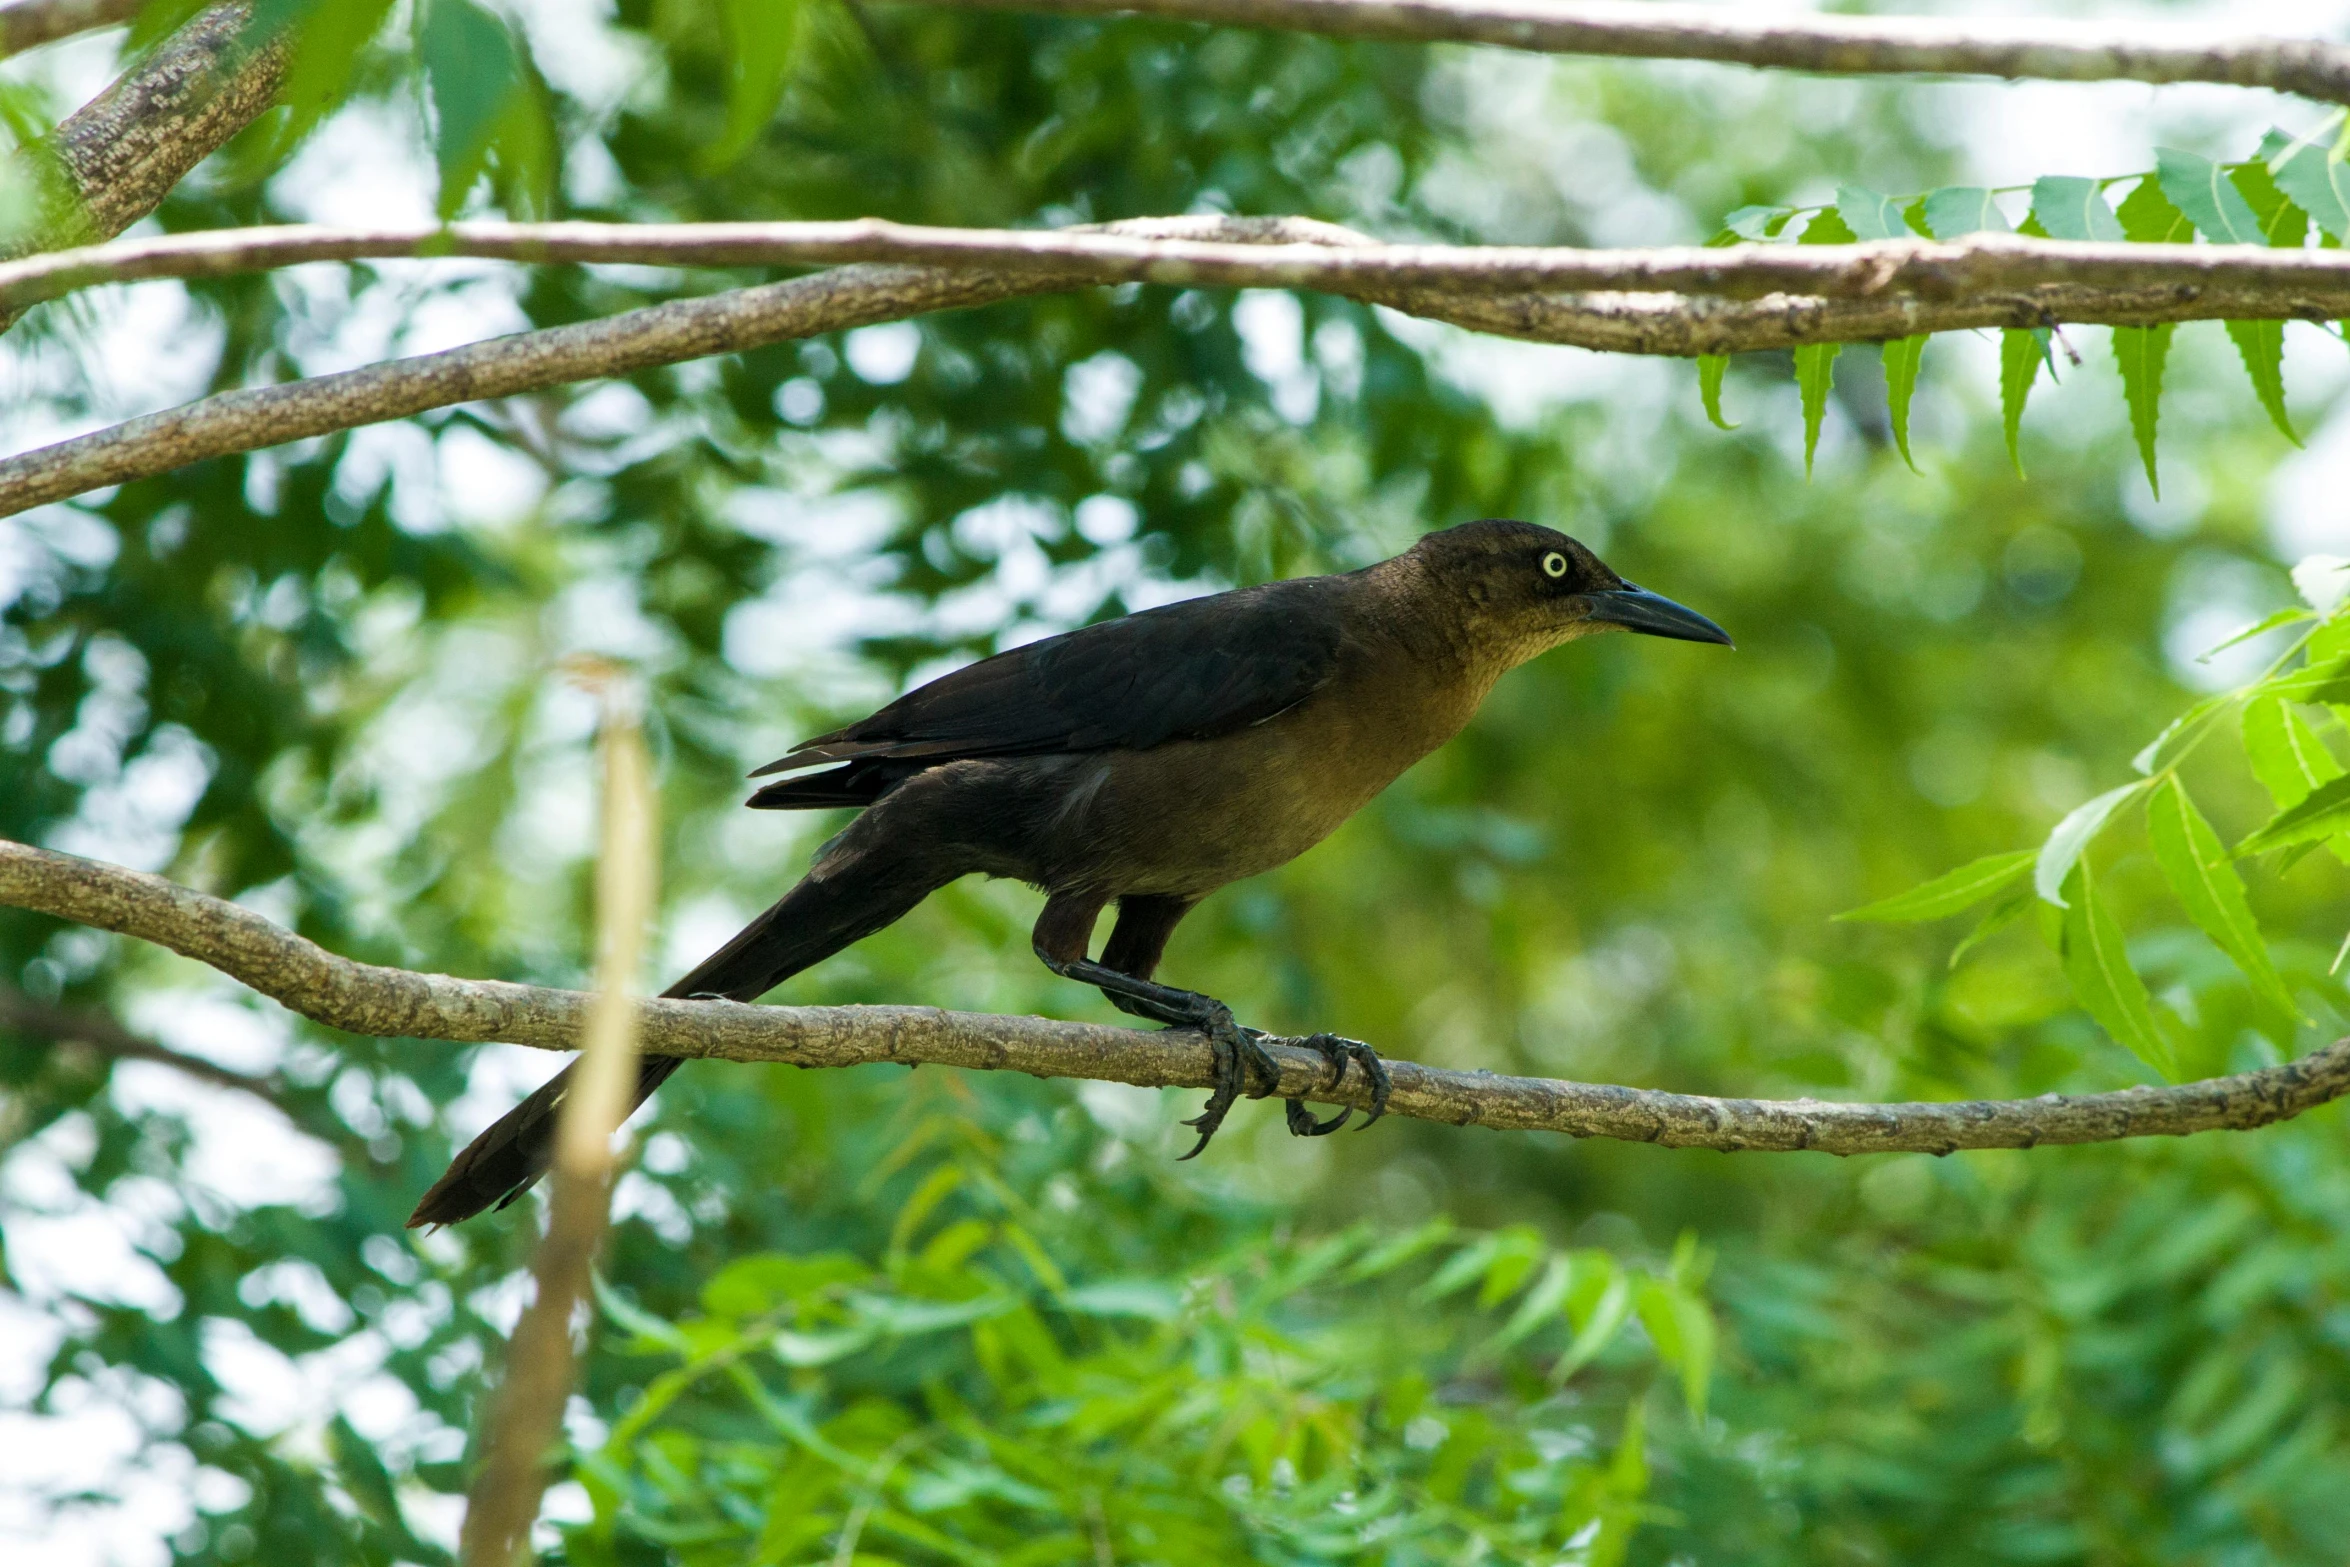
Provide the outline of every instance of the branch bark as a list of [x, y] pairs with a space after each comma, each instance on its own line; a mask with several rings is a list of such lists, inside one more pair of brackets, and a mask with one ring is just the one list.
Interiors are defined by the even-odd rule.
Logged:
[[2132, 23], [2126, 31], [2112, 25], [1854, 16], [1748, 17], [1729, 7], [1538, 0], [930, 0], [951, 7], [1087, 16], [1135, 15], [1255, 29], [1279, 29], [1384, 41], [1477, 43], [1541, 53], [1706, 61], [1837, 75], [1909, 74], [1970, 75], [2073, 81], [2202, 82], [2278, 90], [2333, 103], [2350, 103], [2350, 49], [2317, 40], [2219, 35], [2206, 30]]
[[[2278, 1067], [2180, 1085], [2023, 1100], [1880, 1104], [1711, 1098], [1608, 1085], [1448, 1071], [1392, 1059], [1391, 1113], [1440, 1122], [1735, 1151], [1930, 1152], [2084, 1143], [2271, 1125], [2350, 1093], [2350, 1038]], [[377, 967], [335, 956], [244, 908], [145, 873], [0, 840], [0, 902], [153, 942], [220, 970], [318, 1023], [357, 1034], [465, 1042], [502, 1041], [554, 1049], [576, 1049], [593, 998], [583, 993]], [[1209, 1087], [1212, 1050], [1198, 1034], [894, 1006], [766, 1007], [715, 1001], [647, 1000], [638, 1007], [641, 1047], [654, 1054], [832, 1067], [878, 1062], [925, 1063], [1172, 1088]], [[1368, 1109], [1369, 1092], [1357, 1073], [1332, 1086], [1319, 1053], [1274, 1040], [1281, 1095]]]
[[1987, 233], [1947, 242], [1913, 239], [1819, 246], [1756, 244], [1609, 249], [1389, 244], [1310, 219], [1206, 220], [1233, 234], [1264, 232], [1264, 241], [1145, 233], [1138, 227], [1034, 231], [925, 227], [869, 218], [840, 222], [655, 224], [470, 222], [357, 228], [287, 226], [209, 231], [78, 248], [0, 263], [0, 307], [20, 308], [100, 283], [231, 275], [315, 262], [458, 256], [536, 263], [628, 263], [696, 267], [887, 263], [1072, 278], [1089, 283], [1498, 295], [1533, 292], [1682, 293], [1748, 301], [1783, 294], [1855, 301], [1910, 296], [1938, 305], [2066, 287], [2076, 302], [2100, 292], [2130, 296], [2118, 309], [2136, 309], [2147, 294], [2166, 296], [2165, 318], [2328, 319], [2350, 311], [2350, 251], [2241, 245], [2087, 243]]
[[[2008, 240], [1631, 253], [1388, 247], [1341, 227], [1302, 219], [1205, 217], [1138, 220], [1054, 234], [910, 229], [887, 224], [742, 226], [623, 234], [592, 225], [465, 225], [424, 238], [421, 230], [202, 237], [21, 261], [0, 272], [0, 287], [55, 291], [103, 276], [146, 276], [452, 247], [521, 259], [693, 259], [706, 265], [833, 254], [915, 254], [954, 261], [953, 267], [853, 264], [788, 282], [730, 291], [277, 386], [224, 393], [0, 461], [0, 516], [196, 462], [470, 401], [502, 397], [921, 314], [1141, 277], [1254, 286], [1310, 286], [1489, 334], [1624, 353], [1689, 356], [2051, 322], [2131, 324], [2206, 318], [2325, 319], [2350, 312], [2350, 273], [2335, 254], [2238, 247], [2106, 246]], [[1507, 292], [1551, 277], [1639, 281], [1668, 278], [1728, 295], [1643, 291]], [[1995, 285], [2036, 276], [2035, 268], [2112, 281]], [[1733, 296], [1792, 285], [1822, 292]]]
[[128, 22], [137, 14], [144, 0], [19, 0], [15, 3], [0, 7], [0, 57], [13, 55], [47, 43], [84, 32]]

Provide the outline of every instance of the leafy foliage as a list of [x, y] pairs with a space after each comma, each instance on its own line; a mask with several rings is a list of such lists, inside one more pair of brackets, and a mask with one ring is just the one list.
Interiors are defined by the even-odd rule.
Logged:
[[[2016, 481], [1999, 420], [1956, 411], [1932, 485], [1902, 477], [1920, 341], [1886, 354], [1887, 433], [1861, 352], [1813, 372], [1861, 436], [1806, 489], [1744, 383], [1730, 437], [1622, 381], [1509, 404], [1516, 366], [1330, 299], [1132, 288], [1003, 305], [213, 462], [0, 526], [0, 833], [145, 863], [265, 907], [342, 952], [443, 971], [576, 983], [583, 966], [582, 724], [547, 672], [568, 651], [618, 652], [646, 672], [663, 753], [670, 972], [773, 896], [831, 824], [742, 820], [736, 774], [952, 659], [1187, 590], [1361, 563], [1478, 514], [1548, 520], [1739, 633], [1735, 660], [1619, 638], [1566, 650], [1504, 681], [1474, 725], [1313, 856], [1207, 903], [1167, 965], [1267, 1027], [1338, 1029], [1445, 1063], [1760, 1096], [1981, 1097], [2112, 1087], [2149, 1072], [2097, 1019], [2187, 1076], [2268, 1063], [2341, 1031], [2342, 832], [2233, 865], [2258, 945], [2172, 785], [2225, 848], [2341, 776], [2329, 640], [2173, 729], [2043, 903], [2035, 842], [2192, 693], [2163, 638], [2225, 582], [2256, 616], [2292, 595], [2254, 503], [2279, 448], [2258, 399], [2215, 399], [2164, 328], [2123, 359], [2146, 461], [2167, 373], [2166, 469], [2192, 520], [2141, 527], [2119, 500], [2127, 437], [2040, 448]], [[1754, 1160], [1402, 1124], [1300, 1146], [1244, 1106], [1208, 1166], [1172, 1166], [1171, 1102], [979, 1074], [763, 1070], [686, 1070], [642, 1125], [573, 1436], [560, 1558], [645, 1564], [756, 1555], [885, 1559], [1183, 1559], [1462, 1559], [1635, 1561], [2338, 1560], [2348, 1558], [2350, 1163], [2336, 1111], [2248, 1137], [2003, 1156]], [[1554, 176], [1614, 147], [1633, 207], [1763, 240], [1810, 236], [1787, 192], [1826, 186], [1852, 234], [1928, 232], [1927, 201], [1865, 192], [1957, 186], [1944, 126], [1823, 82], [1761, 83], [1751, 99], [1636, 66], [1562, 64], [1533, 117], [1472, 62], [1264, 33], [805, 2], [780, 54], [744, 48], [747, 9], [679, 0], [563, 16], [630, 66], [612, 86], [501, 9], [308, 8], [293, 104], [164, 206], [165, 229], [307, 218], [305, 157], [370, 128], [406, 148], [423, 209], [631, 218], [859, 217], [1021, 226], [1227, 206], [1466, 240], [1588, 241], [1598, 222]], [[35, 1356], [24, 1421], [110, 1410], [184, 1501], [166, 1544], [176, 1563], [437, 1561], [529, 1234], [527, 1211], [432, 1238], [397, 1228], [454, 1143], [546, 1067], [431, 1044], [327, 1037], [129, 943], [5, 913], [0, 958], [16, 987], [273, 1068], [265, 1103], [11, 1024], [0, 1036], [6, 1321]], [[384, 321], [549, 326], [750, 279], [751, 273], [393, 268], [189, 284], [173, 342], [197, 391], [348, 363]], [[1112, 1016], [1026, 960], [1023, 891], [959, 885], [783, 994]], [[25, 414], [53, 428], [108, 407], [101, 378], [39, 355], [106, 342], [107, 316], [45, 309], [17, 329]], [[1973, 922], [1956, 947], [1832, 911], [2003, 849], [2005, 864], [1910, 909]], [[2284, 151], [2274, 183], [2330, 237], [2334, 145]], [[2098, 222], [2081, 191], [1989, 192], [2010, 223]], [[2132, 240], [2196, 232], [2150, 177], [2113, 214]], [[289, 1142], [325, 1173], [235, 1186], [220, 1174]], [[448, 103], [419, 51], [450, 16], [507, 30], [442, 58]], [[321, 1389], [321, 1407], [271, 1408], [275, 1386]]]
[[[2047, 175], [2032, 183], [2022, 233], [2067, 240], [2189, 244], [2199, 235], [2212, 243], [2301, 248], [2315, 231], [2322, 244], [2339, 244], [2350, 235], [2350, 139], [2322, 146], [2318, 132], [2295, 140], [2272, 128], [2251, 160], [2226, 165], [2177, 149], [2159, 149], [2155, 171], [2100, 179]], [[1831, 204], [1816, 208], [1747, 206], [1732, 214], [1709, 244], [1782, 239], [1793, 220], [1810, 214], [1797, 243], [1843, 243], [1920, 235], [1940, 239], [2015, 229], [1998, 199], [2004, 192], [1978, 187], [1946, 187], [1911, 196], [1886, 196], [1857, 185], [1843, 185]], [[2133, 430], [2150, 485], [2159, 496], [2155, 439], [2163, 374], [2176, 324], [2110, 328]], [[2020, 434], [2025, 403], [2043, 366], [2055, 375], [2050, 326], [2002, 329], [1999, 368], [2000, 405], [2010, 459], [2021, 476]], [[2286, 441], [2299, 445], [2286, 408], [2282, 372], [2284, 321], [2223, 322], [2263, 410]], [[1909, 419], [1924, 337], [1885, 344], [1887, 410], [1897, 449], [1910, 466]], [[1808, 453], [1815, 447], [1837, 344], [1796, 350]], [[1719, 407], [1721, 368], [1701, 367], [1708, 410]], [[2116, 212], [2105, 191], [2125, 183], [2131, 188]], [[2350, 123], [2335, 115], [2319, 131]]]

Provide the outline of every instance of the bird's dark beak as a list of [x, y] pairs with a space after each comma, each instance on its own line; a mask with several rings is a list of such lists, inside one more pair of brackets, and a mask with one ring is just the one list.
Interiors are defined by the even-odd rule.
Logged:
[[1618, 625], [1638, 633], [1674, 639], [1734, 646], [1731, 636], [1708, 618], [1668, 598], [1627, 583], [1622, 588], [1581, 595], [1588, 620]]

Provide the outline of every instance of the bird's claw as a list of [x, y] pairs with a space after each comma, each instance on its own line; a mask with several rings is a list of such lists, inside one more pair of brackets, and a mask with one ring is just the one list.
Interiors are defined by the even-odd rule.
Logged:
[[[1264, 1098], [1279, 1086], [1280, 1067], [1263, 1045], [1261, 1032], [1237, 1026], [1228, 1007], [1213, 1001], [1197, 1026], [1209, 1039], [1213, 1058], [1211, 1095], [1200, 1115], [1181, 1123], [1198, 1131], [1198, 1141], [1178, 1162], [1194, 1158], [1206, 1148], [1234, 1104], [1244, 1091], [1252, 1098]], [[1249, 1087], [1248, 1079], [1253, 1075], [1261, 1086]]]
[[[1362, 1127], [1366, 1129], [1384, 1115], [1392, 1086], [1391, 1077], [1376, 1051], [1362, 1042], [1326, 1033], [1320, 1033], [1303, 1038], [1299, 1043], [1320, 1053], [1331, 1068], [1329, 1087], [1333, 1091], [1343, 1084], [1349, 1060], [1359, 1063], [1371, 1085], [1372, 1102]], [[1298, 1098], [1284, 1101], [1288, 1128], [1293, 1135], [1308, 1137], [1326, 1136], [1344, 1127], [1352, 1113], [1351, 1107], [1341, 1107], [1336, 1115], [1318, 1121]]]

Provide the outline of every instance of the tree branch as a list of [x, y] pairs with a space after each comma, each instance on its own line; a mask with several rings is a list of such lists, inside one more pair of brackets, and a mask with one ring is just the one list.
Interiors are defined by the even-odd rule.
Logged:
[[[2028, 1100], [1882, 1104], [1708, 1098], [1625, 1087], [1448, 1071], [1395, 1060], [1390, 1112], [1433, 1121], [1734, 1151], [1931, 1152], [2097, 1142], [2269, 1125], [2350, 1093], [2350, 1038], [2278, 1067], [2180, 1085]], [[553, 1049], [576, 1048], [592, 997], [576, 992], [375, 967], [335, 956], [244, 908], [148, 874], [0, 840], [0, 902], [154, 942], [222, 971], [316, 1022], [357, 1034], [466, 1042], [501, 1041]], [[642, 1047], [655, 1054], [833, 1067], [877, 1062], [922, 1063], [1177, 1088], [1209, 1087], [1212, 1049], [1201, 1035], [899, 1006], [767, 1007], [716, 1001], [649, 1000], [638, 1004]], [[1319, 1053], [1275, 1040], [1281, 1095], [1368, 1108], [1368, 1088], [1355, 1073], [1333, 1088]]]
[[1827, 74], [1981, 75], [2071, 81], [2205, 82], [2290, 92], [2327, 102], [2350, 103], [2350, 49], [2318, 40], [2217, 35], [2207, 30], [2132, 23], [2125, 29], [2091, 23], [1989, 21], [1857, 16], [1749, 17], [1730, 7], [1535, 0], [930, 0], [943, 6], [1089, 16], [1136, 15], [1237, 27], [1289, 30], [1386, 41], [1476, 43], [1543, 53], [1708, 61]]
[[888, 263], [1051, 276], [1093, 283], [1498, 295], [1529, 292], [1685, 293], [1748, 301], [1779, 294], [1861, 300], [1908, 296], [1942, 304], [2070, 286], [2076, 302], [2098, 291], [2131, 296], [2111, 308], [2142, 314], [2144, 294], [2163, 294], [2185, 318], [2328, 319], [2350, 311], [2350, 251], [2246, 245], [2083, 243], [1987, 232], [1944, 243], [1920, 238], [1820, 246], [1761, 244], [1610, 249], [1389, 244], [1310, 219], [1204, 220], [1232, 234], [1264, 232], [1264, 241], [1146, 233], [1141, 225], [1037, 231], [925, 227], [867, 218], [842, 222], [652, 224], [467, 222], [358, 229], [298, 225], [205, 231], [78, 248], [0, 262], [0, 307], [20, 308], [92, 285], [164, 278], [215, 277], [325, 261], [458, 256], [538, 263], [628, 263], [699, 267]]
[[[2333, 252], [2224, 247], [2074, 245], [2014, 240], [1624, 253], [1387, 246], [1337, 226], [1300, 219], [1204, 217], [1147, 219], [1050, 234], [914, 229], [878, 223], [622, 230], [590, 225], [462, 225], [450, 231], [284, 231], [151, 242], [17, 262], [0, 274], [7, 288], [55, 291], [104, 277], [192, 274], [311, 259], [449, 249], [527, 259], [658, 258], [714, 264], [826, 254], [916, 254], [954, 261], [953, 267], [854, 264], [789, 282], [719, 293], [278, 386], [232, 391], [0, 461], [0, 516], [204, 459], [293, 441], [467, 401], [501, 397], [910, 316], [1137, 277], [1257, 286], [1310, 286], [1490, 334], [1618, 352], [1694, 356], [1985, 327], [2230, 318], [2326, 318], [2350, 312], [2350, 272]], [[1823, 292], [1746, 298], [1630, 290], [1470, 293], [1558, 278], [1677, 282], [1737, 293], [1791, 285]], [[2114, 281], [1994, 285], [2043, 273]]]
[[144, 0], [19, 0], [15, 3], [0, 7], [0, 57], [10, 56], [55, 40], [130, 21], [137, 14]]

